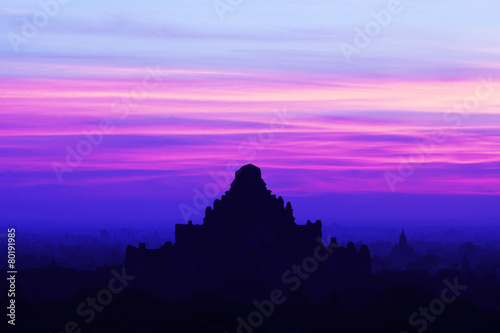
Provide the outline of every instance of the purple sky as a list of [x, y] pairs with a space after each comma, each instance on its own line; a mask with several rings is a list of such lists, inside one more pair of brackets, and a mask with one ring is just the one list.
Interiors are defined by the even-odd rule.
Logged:
[[247, 0], [220, 13], [211, 1], [124, 1], [114, 4], [94, 0], [70, 2], [43, 10], [37, 1], [5, 0], [0, 11], [0, 30], [4, 37], [0, 42], [0, 220], [50, 220], [162, 219], [171, 223], [191, 219], [200, 224], [204, 207], [229, 188], [227, 181], [216, 182], [211, 174], [233, 175], [236, 166], [252, 163], [260, 167], [269, 188], [292, 203], [299, 223], [319, 219], [329, 222], [356, 221], [399, 221], [403, 224], [430, 223], [435, 219], [453, 220], [457, 223], [493, 223], [500, 218], [500, 120], [499, 3], [488, 1], [342, 1], [279, 1]]

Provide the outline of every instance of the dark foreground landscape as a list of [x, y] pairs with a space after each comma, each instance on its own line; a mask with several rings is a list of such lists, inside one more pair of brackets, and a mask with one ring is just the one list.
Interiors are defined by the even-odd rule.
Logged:
[[[248, 164], [237, 171], [229, 191], [207, 208], [202, 225], [191, 222], [175, 225], [175, 238], [152, 250], [143, 243], [120, 248], [115, 241], [120, 237], [104, 229], [89, 244], [82, 233], [78, 238], [66, 233], [57, 248], [49, 242], [21, 258], [20, 262], [33, 262], [32, 267], [20, 270], [16, 277], [15, 332], [236, 332], [241, 333], [268, 332], [497, 332], [500, 327], [500, 285], [498, 241], [483, 242], [481, 247], [468, 241], [465, 233], [455, 230], [447, 231], [441, 242], [414, 241], [416, 250], [403, 230], [395, 244], [367, 239], [365, 244], [334, 236], [335, 226], [323, 226], [322, 221], [296, 224], [292, 205], [268, 191], [259, 168]], [[58, 253], [39, 268], [33, 263], [43, 261], [42, 247]], [[92, 264], [85, 260], [89, 253], [100, 259], [99, 268], [92, 270]], [[129, 229], [124, 229], [119, 233], [124, 240], [133, 238]], [[2, 280], [4, 293], [9, 291], [9, 280]], [[143, 241], [163, 238], [157, 234]]]

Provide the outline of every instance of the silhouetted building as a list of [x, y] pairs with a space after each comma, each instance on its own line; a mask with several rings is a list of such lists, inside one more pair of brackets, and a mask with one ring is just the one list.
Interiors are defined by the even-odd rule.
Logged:
[[55, 258], [56, 257], [52, 256], [51, 262], [49, 266], [49, 267], [54, 268], [58, 267], [57, 266], [55, 259]]
[[[149, 284], [155, 279], [159, 284], [162, 276], [171, 283], [176, 283], [176, 290], [170, 290], [170, 293], [193, 292], [212, 292], [220, 294], [241, 295], [253, 288], [267, 290], [266, 287], [282, 283], [284, 273], [294, 264], [300, 265], [306, 257], [312, 257], [315, 249], [320, 246], [327, 252], [327, 248], [321, 241], [321, 220], [303, 225], [296, 224], [291, 203], [285, 203], [282, 197], [271, 194], [261, 176], [261, 170], [250, 163], [238, 170], [229, 190], [221, 198], [214, 201], [213, 207], [207, 207], [202, 225], [194, 225], [191, 220], [186, 224], [176, 224], [175, 229], [175, 245], [169, 242], [158, 249], [146, 249], [145, 244], [141, 243], [138, 248], [128, 245], [126, 253], [126, 271], [143, 278], [143, 284]], [[322, 266], [314, 278], [319, 282], [335, 284], [356, 275], [369, 274], [371, 270], [371, 256], [366, 244], [357, 250], [351, 241], [345, 248], [339, 246], [333, 237], [329, 246], [332, 250], [329, 260], [318, 264]]]
[[393, 263], [397, 265], [406, 265], [412, 262], [416, 257], [413, 247], [409, 245], [405, 234], [402, 228], [402, 232], [399, 238], [399, 243], [394, 246], [390, 255], [390, 258]]
[[464, 274], [467, 274], [472, 272], [469, 261], [467, 257], [467, 255], [465, 255], [460, 268], [460, 272]]

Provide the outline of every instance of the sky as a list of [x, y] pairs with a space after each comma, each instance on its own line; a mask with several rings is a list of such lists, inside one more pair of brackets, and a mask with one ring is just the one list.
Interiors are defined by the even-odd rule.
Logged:
[[93, 222], [112, 219], [159, 219], [167, 223], [202, 222], [204, 208], [226, 191], [236, 168], [249, 163], [259, 166], [269, 189], [293, 204], [298, 223], [305, 223], [305, 219], [329, 221], [396, 221], [402, 224], [434, 223], [435, 219], [452, 223], [496, 223], [500, 218], [500, 38], [499, 3], [488, 0], [400, 1], [252, 0], [130, 1], [2, 0], [0, 16], [0, 219], [50, 223], [59, 220]]

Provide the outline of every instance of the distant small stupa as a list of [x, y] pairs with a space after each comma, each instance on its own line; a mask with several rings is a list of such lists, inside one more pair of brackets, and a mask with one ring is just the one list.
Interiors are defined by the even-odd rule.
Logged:
[[411, 262], [415, 257], [415, 253], [413, 247], [409, 245], [403, 228], [401, 234], [399, 238], [399, 243], [394, 246], [390, 255], [391, 261], [398, 265], [405, 265]]
[[57, 268], [57, 266], [56, 261], [54, 256], [53, 254], [49, 267], [52, 268]]
[[472, 271], [470, 265], [467, 255], [465, 255], [463, 260], [459, 271], [464, 274], [467, 274], [471, 272]]

